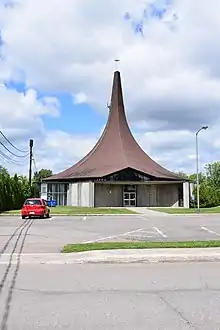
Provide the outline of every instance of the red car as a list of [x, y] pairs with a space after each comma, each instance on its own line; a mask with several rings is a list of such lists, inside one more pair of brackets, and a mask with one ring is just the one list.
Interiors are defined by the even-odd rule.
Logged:
[[47, 203], [45, 200], [38, 198], [28, 198], [24, 203], [21, 211], [22, 219], [24, 219], [27, 217], [31, 218], [32, 217], [49, 218], [50, 216], [50, 210], [47, 205]]

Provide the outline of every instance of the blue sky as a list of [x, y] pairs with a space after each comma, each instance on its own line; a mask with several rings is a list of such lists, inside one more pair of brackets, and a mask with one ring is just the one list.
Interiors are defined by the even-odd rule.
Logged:
[[[59, 117], [52, 117], [47, 115], [43, 116], [43, 120], [46, 130], [61, 130], [71, 134], [87, 135], [91, 135], [95, 134], [103, 128], [106, 122], [107, 118], [107, 113], [101, 113], [91, 107], [90, 105], [82, 103], [83, 104], [74, 104], [72, 97], [69, 93], [57, 93], [59, 94], [37, 91], [38, 98], [46, 97], [50, 96], [55, 97], [59, 100], [60, 106], [60, 113]], [[15, 89], [20, 93], [24, 93], [28, 90], [24, 83], [16, 83], [9, 80], [6, 84], [7, 88], [12, 90]]]
[[[61, 106], [60, 112], [60, 116], [56, 118], [52, 117], [45, 116], [44, 118], [45, 128], [52, 130], [63, 130], [69, 133], [73, 133], [77, 134], [84, 135], [96, 134], [104, 125], [106, 121], [106, 117], [102, 114], [98, 113], [97, 111], [86, 104], [82, 104], [74, 105], [72, 99], [72, 97], [68, 94], [54, 94], [50, 96], [54, 96], [58, 98]], [[39, 97], [46, 96], [42, 93], [39, 93]]]

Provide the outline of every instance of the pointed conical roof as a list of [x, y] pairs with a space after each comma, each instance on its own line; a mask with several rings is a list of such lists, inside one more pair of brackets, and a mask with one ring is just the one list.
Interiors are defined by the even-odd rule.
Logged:
[[106, 126], [100, 138], [92, 150], [81, 160], [73, 166], [66, 170], [47, 179], [48, 180], [79, 179], [100, 178], [127, 168], [131, 168], [157, 179], [180, 180], [181, 178], [177, 175], [165, 169], [154, 161], [143, 151], [134, 138], [129, 128], [125, 113], [122, 90], [120, 72], [116, 71], [114, 75], [111, 100], [109, 116]]

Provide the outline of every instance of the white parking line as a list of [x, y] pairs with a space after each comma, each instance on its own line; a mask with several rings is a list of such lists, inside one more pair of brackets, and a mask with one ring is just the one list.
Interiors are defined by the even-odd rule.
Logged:
[[143, 232], [142, 231], [138, 233], [136, 233], [130, 237], [134, 239], [139, 238], [150, 238], [155, 237], [155, 233], [154, 232], [154, 236], [150, 235], [144, 235], [143, 237]]
[[131, 234], [132, 233], [138, 232], [143, 230], [143, 228], [142, 228], [140, 229], [139, 229], [123, 233], [111, 236], [99, 238], [99, 239], [88, 241], [82, 243], [87, 244], [96, 242], [106, 240], [111, 239], [122, 236]]
[[164, 238], [168, 238], [167, 237], [161, 230], [156, 227], [153, 228]]
[[86, 220], [87, 219], [85, 215], [83, 218], [83, 220]]
[[211, 230], [206, 227], [201, 226], [203, 227], [200, 228], [212, 234], [214, 234], [218, 236], [220, 236], [220, 233], [216, 232]]

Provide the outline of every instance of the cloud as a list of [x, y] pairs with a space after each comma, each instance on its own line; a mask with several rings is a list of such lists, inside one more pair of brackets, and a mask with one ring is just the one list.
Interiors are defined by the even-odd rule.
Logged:
[[75, 95], [73, 95], [73, 103], [77, 105], [78, 104], [86, 103], [87, 101], [87, 96], [83, 93], [78, 93]]
[[[59, 116], [61, 110], [57, 98], [46, 97], [39, 100], [36, 90], [50, 93], [63, 92], [73, 94], [73, 103], [88, 103], [99, 111], [106, 111], [106, 103], [110, 96], [112, 73], [114, 69], [114, 59], [119, 58], [124, 91], [125, 102], [129, 120], [138, 139], [145, 150], [165, 165], [171, 168], [194, 171], [195, 133], [202, 125], [209, 125], [209, 130], [201, 135], [201, 164], [219, 159], [220, 97], [220, 68], [219, 63], [220, 47], [218, 42], [220, 29], [219, 15], [220, 5], [219, 0], [210, 0], [202, 3], [198, 0], [172, 1], [178, 16], [177, 27], [174, 31], [165, 27], [160, 20], [150, 22], [145, 28], [144, 38], [135, 34], [130, 24], [123, 19], [127, 11], [134, 16], [144, 10], [144, 2], [135, 0], [107, 1], [97, 0], [94, 8], [94, 1], [65, 0], [65, 7], [60, 0], [17, 0], [13, 7], [0, 7], [0, 22], [2, 43], [2, 65], [0, 69], [0, 83], [9, 80], [21, 81], [26, 84], [28, 91], [24, 94], [0, 88], [0, 113], [3, 118], [1, 125], [7, 128], [9, 136], [20, 143], [23, 137], [34, 135], [40, 141], [38, 145], [39, 164], [51, 166], [56, 171], [64, 168], [86, 153], [98, 137], [85, 137], [58, 131], [49, 132], [45, 130], [43, 116]], [[59, 145], [60, 158], [53, 157]], [[67, 148], [64, 141], [70, 141], [72, 148]], [[83, 147], [77, 148], [80, 140]]]
[[[34, 140], [40, 150], [41, 149], [46, 133], [42, 116], [48, 116], [53, 117], [59, 116], [59, 102], [56, 98], [50, 97], [46, 97], [38, 98], [36, 90], [30, 89], [24, 93], [20, 93], [15, 90], [8, 89], [4, 86], [0, 86], [0, 116], [1, 120], [0, 125], [0, 129], [13, 144], [23, 150], [28, 150], [29, 139], [34, 139]], [[24, 173], [27, 169], [28, 161], [28, 156], [23, 159], [24, 153], [20, 153], [9, 145], [2, 135], [0, 137], [0, 141], [18, 157], [13, 155], [1, 146], [1, 152], [3, 152], [13, 160], [13, 165], [1, 155], [1, 164], [9, 168], [13, 173], [17, 171]], [[20, 166], [15, 166], [14, 162], [18, 162]]]

